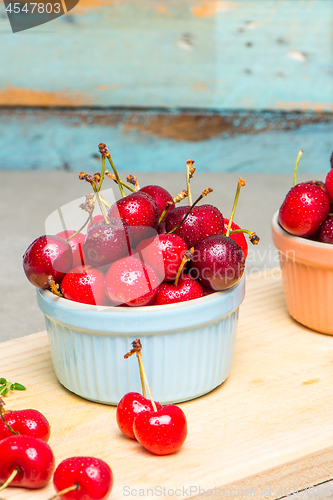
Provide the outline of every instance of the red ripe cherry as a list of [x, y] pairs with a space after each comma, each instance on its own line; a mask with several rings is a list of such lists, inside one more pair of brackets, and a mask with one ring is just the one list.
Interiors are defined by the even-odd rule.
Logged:
[[156, 235], [158, 225], [159, 211], [155, 200], [147, 193], [138, 191], [127, 196], [117, 201], [116, 203], [112, 205], [108, 213], [108, 218], [119, 218], [126, 222], [130, 226], [133, 237], [133, 245], [135, 246], [143, 239]]
[[333, 169], [331, 169], [328, 173], [325, 180], [325, 189], [328, 196], [331, 202], [333, 202]]
[[126, 223], [118, 218], [110, 218], [108, 224], [105, 224], [104, 220], [97, 223], [88, 231], [83, 246], [86, 264], [89, 264], [95, 267], [99, 267], [110, 264], [115, 261], [130, 254], [131, 250], [132, 238], [130, 229]]
[[52, 450], [46, 442], [32, 436], [16, 435], [18, 436], [12, 436], [0, 441], [0, 484], [4, 484], [16, 469], [17, 473], [10, 483], [10, 486], [17, 486], [34, 489], [42, 488], [49, 482], [52, 477], [55, 466], [55, 461]]
[[243, 252], [238, 244], [229, 237], [220, 234], [211, 236], [200, 242], [195, 248], [193, 257], [191, 263], [192, 268], [189, 273], [195, 278], [198, 278], [201, 284], [205, 287], [217, 291], [230, 288], [238, 282], [242, 276], [245, 268], [245, 261]]
[[[248, 247], [246, 239], [243, 233], [235, 233], [228, 236], [235, 241], [241, 248], [243, 252], [245, 260], [246, 260], [248, 253]], [[230, 220], [225, 218], [224, 221], [224, 229], [222, 234], [226, 234], [227, 229], [229, 221]], [[232, 221], [231, 226], [231, 231], [241, 229], [237, 224]]]
[[129, 256], [118, 260], [111, 265], [105, 277], [105, 291], [108, 298], [113, 302], [117, 304], [124, 304], [130, 306], [143, 306], [152, 304], [157, 294], [160, 281], [155, 271], [149, 266], [142, 263], [141, 260], [133, 256]]
[[[4, 419], [15, 432], [21, 435], [29, 435], [41, 439], [46, 442], [49, 440], [50, 434], [50, 424], [44, 415], [38, 411], [33, 409], [24, 409], [22, 410], [8, 411], [2, 414]], [[0, 419], [0, 440], [12, 436], [13, 434], [3, 421], [4, 420]]]
[[[206, 204], [205, 205], [195, 206], [185, 220], [178, 229], [175, 230], [175, 233], [182, 237], [189, 247], [190, 248], [196, 245], [202, 240], [208, 236], [222, 233], [224, 228], [224, 219], [222, 214], [216, 207]], [[188, 207], [184, 206], [177, 207], [170, 212], [166, 220], [166, 232], [169, 232], [179, 224], [188, 211]]]
[[314, 182], [307, 182], [298, 184], [291, 188], [280, 208], [279, 213], [279, 222], [283, 229], [293, 235], [304, 237], [310, 236], [316, 232], [329, 214], [330, 206], [330, 202], [326, 193], [322, 187]]
[[150, 239], [141, 241], [137, 247], [136, 251], [140, 254], [141, 260], [155, 269], [161, 280], [168, 281], [176, 279], [178, 269], [183, 259], [184, 253], [187, 249], [187, 246], [184, 240], [178, 235], [165, 233]]
[[[141, 413], [147, 411], [154, 411], [150, 400], [146, 398], [139, 393], [131, 392], [124, 395], [118, 404], [116, 412], [116, 418], [118, 426], [121, 432], [126, 436], [132, 439], [136, 439], [134, 434], [133, 427], [134, 421], [137, 416]], [[157, 409], [163, 409], [159, 402], [155, 402]]]
[[104, 281], [105, 277], [103, 272], [88, 265], [84, 266], [78, 266], [66, 274], [61, 284], [61, 291], [66, 299], [81, 303], [102, 306], [108, 303], [104, 288]]
[[[82, 233], [78, 233], [68, 241], [68, 242], [72, 249], [73, 256], [73, 260], [72, 267], [75, 267], [84, 264], [84, 256], [82, 246], [86, 236]], [[68, 230], [60, 232], [56, 235], [66, 240], [77, 232], [73, 230]]]
[[143, 445], [149, 451], [157, 455], [166, 455], [176, 452], [182, 446], [186, 439], [187, 435], [187, 421], [184, 412], [178, 406], [172, 405], [167, 405], [155, 412], [143, 412], [136, 417], [133, 428], [135, 436], [139, 443]]
[[[54, 474], [53, 481], [54, 486], [60, 497], [64, 500], [105, 500], [108, 498], [113, 486], [113, 475], [111, 469], [107, 463], [100, 459], [92, 457], [72, 457], [64, 460], [58, 465]], [[62, 494], [61, 492], [74, 486], [73, 490]]]
[[169, 208], [166, 212], [165, 217], [164, 215], [163, 220], [169, 212], [176, 206], [173, 201], [173, 197], [171, 195], [167, 190], [160, 186], [156, 185], [148, 185], [141, 188], [138, 192], [144, 192], [150, 195], [155, 201], [157, 205], [159, 212], [159, 218], [167, 207], [167, 203], [170, 202]]
[[323, 223], [320, 227], [318, 232], [316, 235], [316, 239], [321, 242], [331, 244], [333, 244], [333, 216], [329, 216]]
[[176, 303], [191, 300], [202, 297], [204, 294], [201, 285], [193, 278], [189, 274], [184, 274], [180, 276], [180, 277], [177, 285], [166, 283], [162, 283], [160, 286], [159, 291], [154, 303], [156, 305], [160, 305]]
[[[97, 222], [104, 221], [104, 216], [100, 214], [98, 215], [97, 215], [93, 217], [93, 220], [94, 226]], [[91, 227], [93, 227], [91, 223], [92, 222], [89, 222], [87, 227], [87, 231], [89, 231]]]
[[32, 284], [39, 288], [49, 288], [49, 277], [59, 284], [64, 276], [72, 267], [73, 256], [71, 247], [65, 240], [57, 236], [45, 235], [39, 237], [30, 244], [23, 256], [23, 266], [26, 276]]

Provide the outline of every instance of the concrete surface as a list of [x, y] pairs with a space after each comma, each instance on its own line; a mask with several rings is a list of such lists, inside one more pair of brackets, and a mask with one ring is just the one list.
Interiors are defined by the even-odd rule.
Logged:
[[[2, 172], [2, 181], [5, 188], [0, 198], [2, 234], [0, 260], [1, 277], [0, 328], [0, 342], [20, 337], [45, 329], [44, 317], [37, 307], [34, 288], [25, 277], [22, 266], [22, 255], [30, 243], [40, 235], [52, 232], [45, 229], [45, 221], [52, 212], [89, 192], [89, 186], [83, 181], [78, 180], [78, 173], [57, 171], [49, 172]], [[243, 227], [256, 231], [261, 239], [260, 244], [255, 247], [250, 244], [247, 266], [247, 273], [278, 265], [278, 256], [271, 240], [270, 224], [273, 213], [278, 209], [292, 183], [292, 173], [288, 175], [270, 175], [248, 174], [244, 177], [247, 184], [242, 190], [234, 221]], [[205, 202], [216, 205], [226, 217], [229, 217], [234, 199], [237, 181], [241, 173], [223, 174], [206, 174], [195, 173], [192, 184], [193, 199], [207, 186], [214, 188], [214, 192], [205, 198]], [[139, 178], [140, 185], [153, 184], [161, 184], [174, 195], [185, 188], [185, 174], [175, 173], [140, 173]], [[115, 194], [119, 198], [117, 185], [107, 178], [105, 188], [112, 187]], [[83, 212], [78, 209], [82, 218]], [[304, 179], [312, 178], [307, 175]]]

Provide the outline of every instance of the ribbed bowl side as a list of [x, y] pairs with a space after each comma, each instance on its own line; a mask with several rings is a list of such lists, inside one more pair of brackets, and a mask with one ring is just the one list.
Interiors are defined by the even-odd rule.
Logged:
[[293, 318], [305, 326], [319, 332], [333, 335], [333, 270], [311, 266], [293, 259], [280, 252], [280, 264], [282, 272], [283, 285], [287, 307], [290, 314]]
[[[235, 343], [238, 319], [238, 309], [216, 322], [194, 328], [163, 334], [149, 335], [141, 337], [143, 348], [142, 352], [145, 368], [154, 398], [163, 404], [179, 402], [193, 399], [213, 390], [228, 377], [231, 367]], [[69, 390], [87, 399], [104, 403], [116, 405], [126, 392], [141, 392], [140, 380], [137, 360], [135, 356], [125, 360], [123, 355], [130, 349], [132, 341], [137, 337], [134, 333], [130, 335], [99, 335], [69, 327], [46, 316], [46, 323], [54, 368], [59, 381]]]

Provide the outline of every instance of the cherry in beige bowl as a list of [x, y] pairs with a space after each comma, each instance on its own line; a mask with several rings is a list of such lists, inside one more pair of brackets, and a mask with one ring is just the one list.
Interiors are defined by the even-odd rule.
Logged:
[[287, 307], [290, 314], [295, 320], [309, 328], [322, 333], [333, 335], [333, 245], [322, 243], [291, 235], [284, 230], [278, 223], [278, 212], [273, 216], [272, 225], [272, 234], [274, 244], [279, 251], [284, 291]]

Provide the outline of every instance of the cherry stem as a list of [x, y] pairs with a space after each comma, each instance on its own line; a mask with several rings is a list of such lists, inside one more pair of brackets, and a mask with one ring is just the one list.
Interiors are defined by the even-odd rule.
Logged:
[[94, 189], [99, 206], [105, 222], [107, 224], [109, 224], [109, 221], [106, 216], [104, 211], [103, 204], [102, 204], [100, 195], [95, 185], [93, 185], [93, 189]]
[[18, 468], [15, 468], [9, 477], [6, 481], [0, 488], [0, 491], [4, 490], [13, 480], [20, 471]]
[[105, 169], [105, 157], [106, 156], [102, 155], [102, 169], [100, 179], [97, 187], [97, 191], [99, 192], [101, 188], [104, 179]]
[[184, 254], [183, 258], [178, 269], [175, 281], [174, 282], [174, 286], [177, 286], [184, 267], [188, 261], [192, 259], [193, 255], [192, 250], [193, 252], [194, 248], [191, 248], [191, 250], [185, 251]]
[[192, 196], [190, 186], [190, 180], [193, 174], [193, 171], [191, 171], [191, 167], [193, 167], [194, 161], [190, 160], [187, 160], [186, 165], [186, 177], [187, 187], [189, 206], [193, 205], [192, 204]]
[[181, 226], [188, 216], [192, 210], [202, 198], [212, 192], [214, 190], [211, 188], [206, 188], [191, 206], [179, 224], [176, 225], [173, 229], [168, 232], [168, 234], [172, 234], [174, 232]]
[[184, 199], [188, 196], [188, 191], [186, 190], [184, 190], [177, 195], [178, 196], [173, 197], [173, 201], [175, 205]]
[[60, 290], [59, 291], [59, 286], [56, 282], [55, 284], [54, 278], [53, 280], [51, 275], [48, 279], [50, 290], [53, 294], [60, 297], [64, 297]]
[[238, 180], [236, 193], [234, 202], [228, 225], [227, 227], [226, 236], [228, 237], [230, 233], [231, 226], [234, 215], [238, 201], [239, 196], [241, 187], [245, 186], [246, 184], [244, 180], [240, 177]]
[[[141, 353], [142, 346], [140, 340], [141, 339], [137, 339], [131, 343], [133, 347], [129, 352], [125, 354], [124, 358], [126, 359], [136, 353], [138, 358], [141, 381], [143, 381], [145, 383], [151, 402], [154, 411], [156, 412], [157, 408], [154, 400], [153, 399], [147, 379], [145, 371]], [[143, 396], [146, 397], [145, 395], [143, 382], [142, 382], [143, 388]]]
[[137, 356], [139, 367], [140, 378], [142, 387], [142, 391], [143, 397], [147, 398], [146, 397], [146, 391], [143, 374], [143, 366], [141, 353], [140, 352], [140, 356], [138, 352], [137, 351]]
[[243, 229], [238, 229], [231, 231], [229, 234], [229, 236], [233, 234], [241, 233], [245, 233], [249, 235], [249, 240], [250, 238], [251, 243], [255, 245], [259, 243], [260, 239], [255, 232], [249, 230]]
[[112, 168], [118, 184], [122, 197], [124, 197], [126, 196], [121, 182], [117, 171], [112, 160], [110, 153], [108, 153], [107, 157], [110, 164]]
[[5, 419], [3, 415], [3, 412], [0, 412], [0, 416], [3, 422], [12, 434], [16, 435], [20, 434], [18, 432], [14, 431], [14, 430], [8, 423]]
[[296, 161], [294, 172], [294, 186], [296, 185], [297, 181], [297, 175], [298, 165], [301, 157], [303, 153], [303, 150], [299, 150], [298, 155]]
[[141, 364], [142, 374], [151, 402], [152, 406], [155, 412], [157, 411], [157, 408], [154, 400], [153, 399], [148, 382], [146, 375], [142, 358], [141, 351], [140, 351], [136, 353], [139, 360], [140, 366]]
[[[133, 193], [137, 192], [136, 191], [136, 189], [121, 180], [120, 181], [121, 185], [123, 186]], [[117, 183], [117, 179], [115, 175], [114, 174], [110, 174], [108, 170], [106, 170], [105, 173], [107, 176], [115, 182]]]
[[87, 219], [83, 225], [72, 235], [67, 238], [66, 239], [67, 243], [68, 242], [83, 230], [91, 220], [91, 215], [90, 213]]
[[134, 186], [135, 192], [136, 192], [141, 189], [140, 188], [137, 178], [133, 175], [128, 175], [126, 179], [126, 180]]
[[172, 205], [172, 202], [168, 201], [166, 205], [166, 207], [161, 214], [160, 218], [159, 219], [158, 223], [161, 223], [165, 216], [168, 210], [170, 205]]
[[60, 496], [65, 494], [71, 491], [78, 490], [79, 488], [79, 486], [76, 482], [74, 485], [60, 491], [55, 495], [48, 500], [54, 500], [60, 497]]

